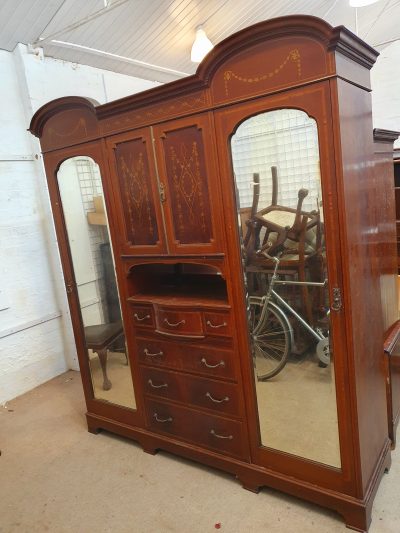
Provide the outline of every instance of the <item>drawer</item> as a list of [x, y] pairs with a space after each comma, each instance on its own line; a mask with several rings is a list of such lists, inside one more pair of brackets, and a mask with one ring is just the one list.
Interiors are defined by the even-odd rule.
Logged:
[[132, 305], [131, 307], [134, 325], [135, 324], [137, 327], [150, 328], [154, 329], [155, 323], [154, 318], [154, 314], [152, 306], [148, 305], [149, 306], [143, 305]]
[[210, 335], [225, 336], [232, 336], [232, 331], [230, 317], [229, 313], [217, 312], [204, 312], [204, 326], [206, 333]]
[[190, 417], [187, 412], [187, 409], [147, 398], [145, 398], [145, 405], [147, 424], [149, 429], [159, 433], [163, 433], [177, 436], [187, 440], [191, 440]]
[[190, 311], [159, 307], [157, 310], [157, 330], [163, 333], [170, 334], [174, 336], [193, 336], [202, 338], [204, 337], [201, 312]]
[[211, 415], [196, 413], [193, 416], [193, 421], [191, 437], [195, 443], [222, 453], [236, 456], [243, 457], [245, 448], [244, 442], [243, 427], [241, 422]]
[[180, 352], [178, 346], [171, 343], [155, 340], [151, 340], [143, 338], [137, 337], [136, 342], [138, 358], [140, 363], [174, 369], [181, 367], [180, 358]]
[[213, 450], [238, 457], [243, 457], [245, 448], [244, 441], [243, 428], [241, 422], [211, 415], [203, 414], [194, 410], [153, 400], [146, 398], [146, 412], [148, 427], [157, 432], [173, 435]]
[[225, 414], [233, 416], [240, 416], [239, 390], [236, 384], [217, 381], [201, 378], [197, 378], [188, 376], [186, 379], [186, 392], [187, 402], [191, 404], [199, 407], [208, 409], [217, 413]]
[[227, 379], [235, 379], [235, 370], [233, 358], [234, 354], [228, 350], [216, 349], [192, 345], [180, 346], [182, 364], [182, 368], [187, 371], [199, 373], [212, 377], [219, 377]]
[[171, 372], [148, 368], [141, 368], [142, 383], [145, 394], [166, 398], [177, 401], [185, 401], [185, 387], [184, 376]]

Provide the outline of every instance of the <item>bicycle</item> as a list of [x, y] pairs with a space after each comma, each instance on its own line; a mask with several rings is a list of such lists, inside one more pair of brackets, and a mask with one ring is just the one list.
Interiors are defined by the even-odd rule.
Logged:
[[[294, 344], [293, 328], [286, 313], [293, 315], [297, 320], [317, 341], [316, 352], [321, 365], [326, 367], [330, 361], [329, 329], [325, 333], [321, 327], [313, 327], [274, 290], [275, 285], [294, 285], [314, 287], [324, 287], [328, 284], [326, 279], [322, 282], [294, 281], [279, 280], [277, 274], [280, 261], [280, 254], [272, 256], [265, 252], [259, 251], [259, 255], [263, 255], [275, 263], [270, 283], [266, 295], [261, 297], [249, 295], [250, 331], [256, 372], [258, 381], [264, 381], [277, 375], [285, 366]], [[329, 308], [325, 315], [329, 322]]]

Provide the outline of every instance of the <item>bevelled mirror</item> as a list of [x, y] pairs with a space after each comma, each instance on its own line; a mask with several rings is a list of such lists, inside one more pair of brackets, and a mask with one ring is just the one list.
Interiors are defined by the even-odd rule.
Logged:
[[319, 156], [317, 123], [304, 112], [296, 109], [278, 109], [253, 116], [240, 124], [231, 140], [231, 150], [236, 189], [239, 228], [247, 288], [248, 324], [256, 388], [261, 446], [274, 449], [340, 468], [340, 456], [335, 385], [334, 356], [330, 339], [330, 313]]
[[81, 156], [71, 158], [63, 162], [58, 171], [57, 177], [77, 289], [85, 338], [86, 354], [88, 359], [94, 395], [96, 399], [135, 409], [136, 404], [122, 319], [106, 210], [99, 167], [90, 157]]

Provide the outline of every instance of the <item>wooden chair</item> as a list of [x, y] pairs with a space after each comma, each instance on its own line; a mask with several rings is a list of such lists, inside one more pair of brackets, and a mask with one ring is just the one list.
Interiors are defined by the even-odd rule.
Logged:
[[103, 377], [103, 390], [109, 390], [112, 388], [112, 384], [107, 374], [107, 365], [108, 347], [124, 333], [121, 320], [120, 322], [116, 322], [105, 324], [86, 326], [84, 329], [85, 337], [85, 341], [87, 349], [90, 349], [98, 355]]
[[[306, 270], [310, 270], [313, 281], [323, 281], [324, 275], [324, 261], [322, 251], [322, 227], [319, 211], [302, 211], [302, 205], [309, 192], [305, 189], [299, 189], [297, 207], [293, 208], [277, 205], [278, 187], [277, 167], [271, 167], [273, 185], [271, 205], [257, 212], [260, 193], [259, 174], [253, 174], [253, 201], [249, 217], [246, 221], [247, 230], [243, 243], [245, 251], [247, 273], [271, 272], [274, 266], [272, 261], [267, 259], [261, 252], [267, 252], [272, 256], [280, 253], [280, 263], [279, 274], [287, 276], [296, 276], [299, 281], [307, 281]], [[301, 288], [302, 304], [307, 320], [312, 324], [313, 314], [308, 289], [305, 285]], [[320, 306], [321, 295], [316, 306]], [[256, 283], [256, 275], [252, 281]], [[255, 288], [250, 286], [250, 291]]]

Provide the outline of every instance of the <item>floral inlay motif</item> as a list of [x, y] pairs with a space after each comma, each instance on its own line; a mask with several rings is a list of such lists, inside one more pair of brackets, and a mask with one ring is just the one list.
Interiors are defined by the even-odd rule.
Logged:
[[170, 158], [172, 165], [172, 178], [177, 206], [177, 225], [180, 233], [185, 234], [190, 226], [200, 228], [204, 238], [209, 238], [205, 212], [205, 201], [203, 191], [203, 185], [204, 177], [202, 180], [197, 142], [193, 141], [189, 146], [182, 141], [176, 151], [174, 146], [170, 146]]
[[300, 53], [298, 49], [292, 49], [289, 53], [283, 62], [276, 68], [267, 73], [258, 76], [250, 77], [244, 77], [240, 75], [235, 73], [231, 70], [225, 71], [224, 75], [225, 93], [227, 97], [229, 94], [229, 84], [232, 80], [236, 80], [245, 83], [257, 83], [273, 77], [283, 70], [286, 65], [290, 62], [296, 63], [297, 68], [297, 72], [299, 79], [301, 76], [301, 57]]
[[154, 224], [154, 211], [152, 203], [152, 199], [151, 190], [149, 190], [149, 180], [145, 158], [145, 154], [141, 151], [137, 152], [121, 155], [118, 160], [120, 183], [121, 181], [121, 192], [123, 197], [124, 209], [128, 211], [130, 217], [125, 217], [128, 231], [129, 238], [136, 244], [153, 244], [157, 239], [157, 229]]

